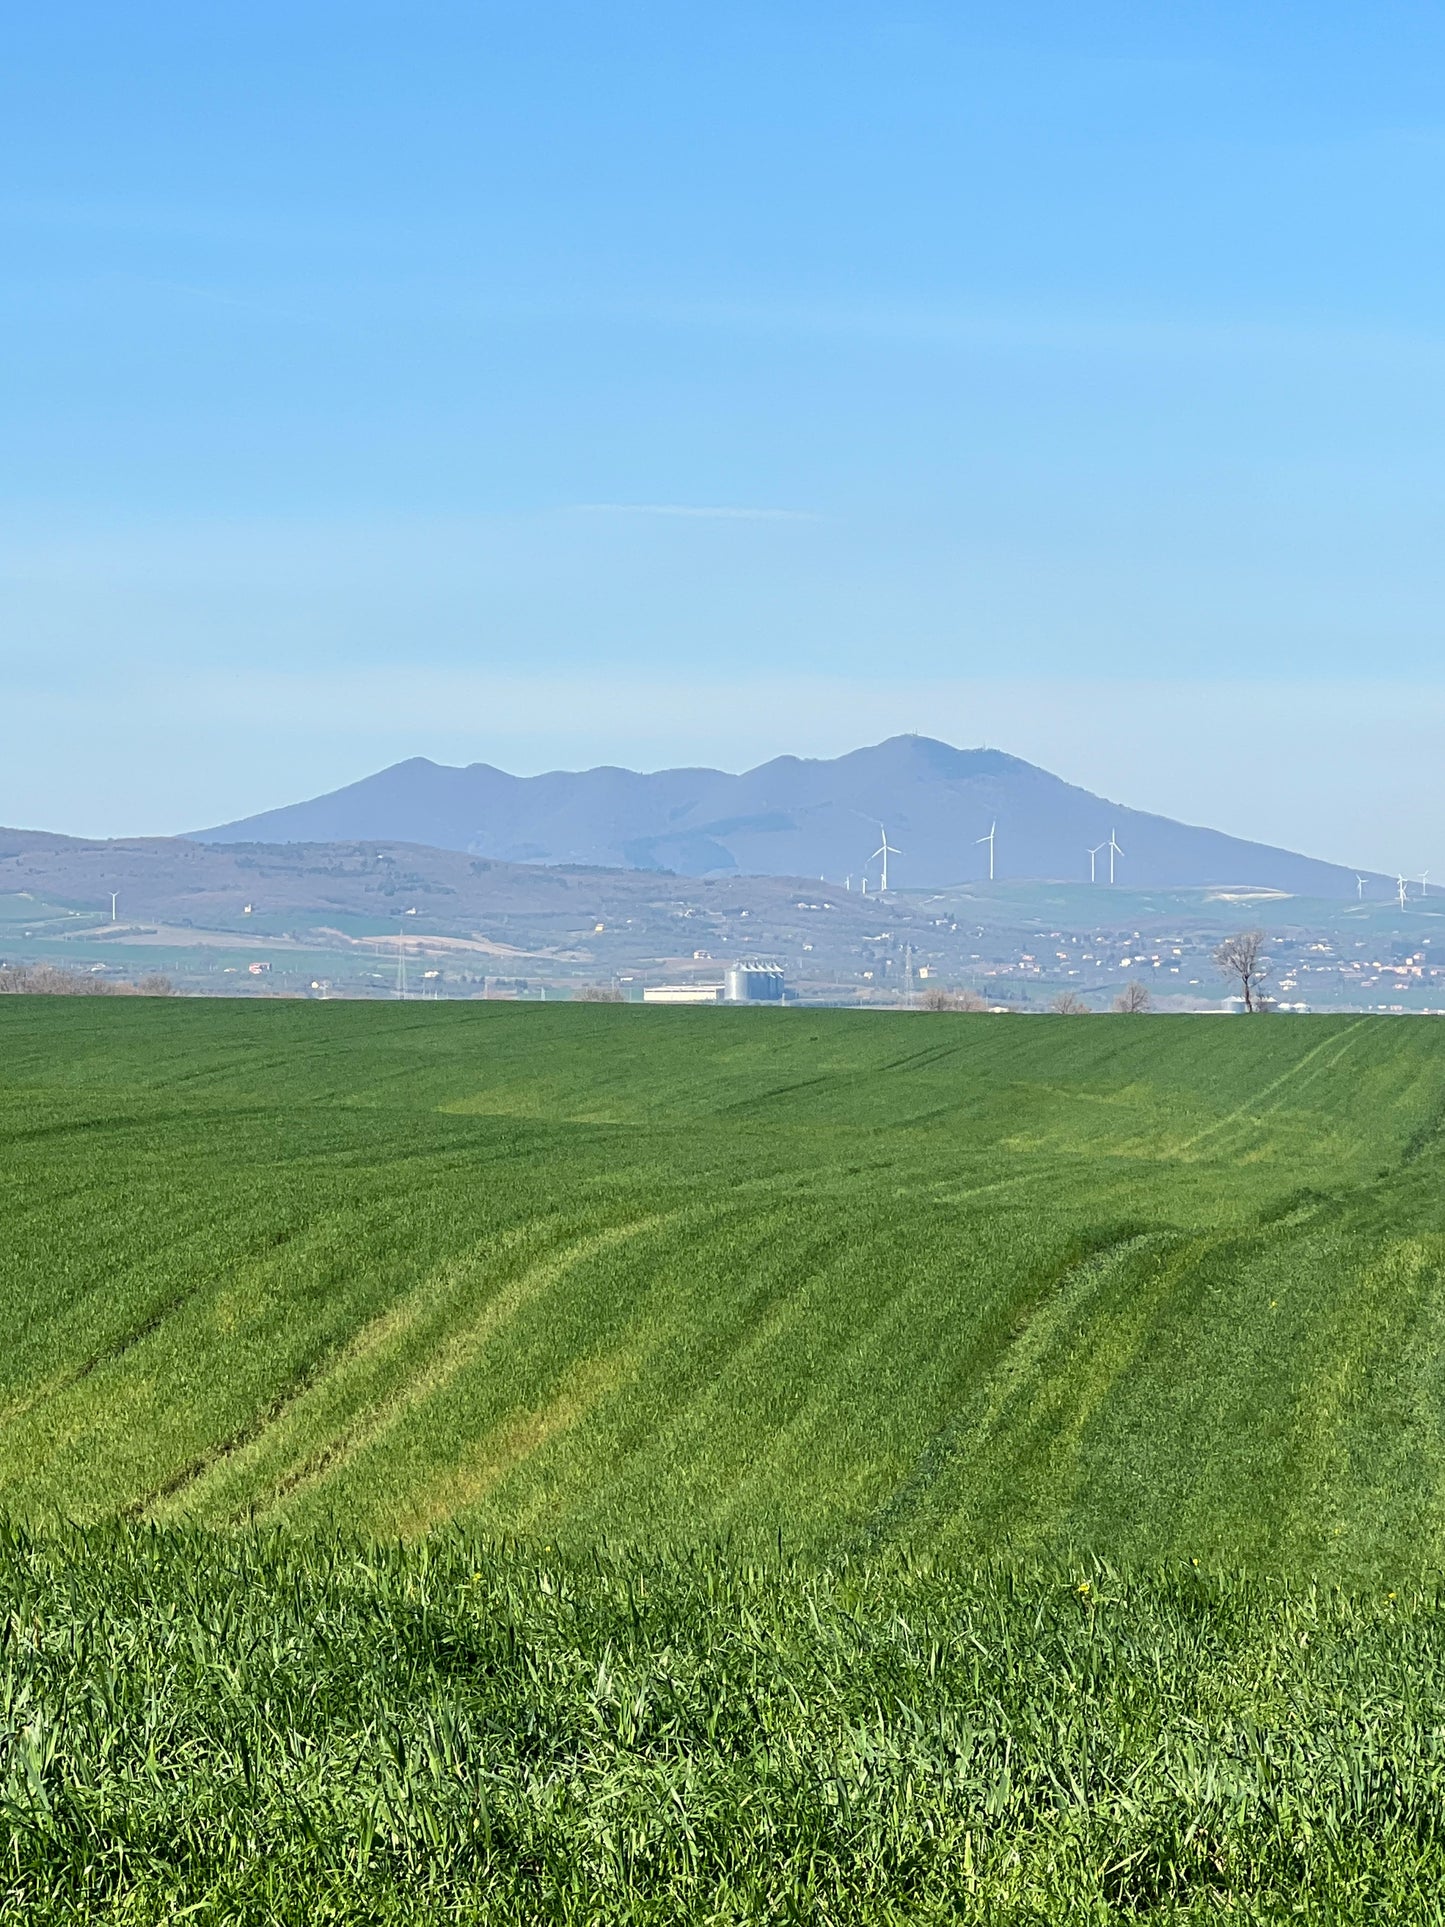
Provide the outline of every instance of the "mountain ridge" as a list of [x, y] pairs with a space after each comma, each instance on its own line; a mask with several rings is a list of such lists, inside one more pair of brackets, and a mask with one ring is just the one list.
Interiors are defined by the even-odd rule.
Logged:
[[1073, 880], [1089, 876], [1090, 850], [1118, 836], [1118, 879], [1144, 887], [1250, 886], [1333, 898], [1354, 894], [1356, 872], [1346, 866], [1114, 803], [1001, 749], [961, 749], [927, 736], [898, 736], [825, 760], [783, 755], [736, 774], [696, 765], [642, 773], [614, 765], [518, 777], [483, 761], [459, 767], [414, 756], [324, 795], [190, 833], [199, 842], [332, 842], [391, 838], [508, 862], [599, 865], [697, 876], [877, 876], [876, 854], [885, 828], [890, 842], [890, 879], [896, 887], [923, 888], [988, 879], [988, 829], [996, 823], [995, 872], [1001, 880]]

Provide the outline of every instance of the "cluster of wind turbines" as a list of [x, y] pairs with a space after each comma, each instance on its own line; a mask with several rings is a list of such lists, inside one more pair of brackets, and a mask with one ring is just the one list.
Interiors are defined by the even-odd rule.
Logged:
[[[1116, 878], [1116, 861], [1125, 854], [1112, 828], [1108, 841], [1088, 848], [1091, 884], [1097, 881], [1097, 860], [1102, 851], [1108, 854], [1108, 881], [1112, 886]], [[868, 864], [880, 862], [880, 894], [886, 894], [888, 887], [888, 860], [890, 855], [897, 856], [905, 853], [889, 842], [884, 824], [879, 822], [880, 845], [867, 859]], [[995, 818], [986, 834], [975, 840], [975, 846], [988, 846], [988, 877], [990, 882], [996, 881], [996, 841], [997, 823]], [[866, 868], [862, 882], [863, 893], [867, 892]], [[847, 884], [851, 889], [851, 877]]]
[[[867, 859], [861, 878], [861, 893], [866, 896], [868, 892], [867, 864], [881, 860], [880, 894], [886, 894], [888, 886], [888, 858], [890, 854], [896, 856], [904, 853], [889, 842], [884, 826], [879, 823], [880, 845]], [[851, 892], [852, 879], [851, 874], [846, 879], [845, 888]]]
[[1087, 848], [1090, 865], [1090, 881], [1093, 885], [1097, 880], [1096, 866], [1099, 854], [1107, 849], [1109, 864], [1109, 873], [1108, 880], [1111, 885], [1115, 883], [1115, 869], [1116, 859], [1124, 855], [1122, 847], [1118, 845], [1112, 826], [1108, 842]]
[[[1408, 900], [1408, 886], [1403, 874], [1397, 874], [1396, 888], [1400, 909], [1405, 908]], [[1423, 900], [1428, 894], [1428, 882], [1429, 872], [1425, 869], [1419, 877], [1420, 896]], [[1357, 874], [1357, 895], [1359, 900], [1363, 900], [1365, 883], [1369, 880]]]
[[[879, 822], [880, 846], [867, 858], [868, 864], [878, 860], [881, 864], [880, 883], [880, 894], [886, 894], [888, 887], [888, 859], [890, 855], [898, 856], [905, 853], [898, 847], [889, 842], [884, 825]], [[975, 840], [977, 845], [987, 845], [989, 854], [989, 881], [995, 881], [995, 844], [997, 824], [995, 819], [986, 835]], [[863, 894], [867, 892], [866, 870], [862, 882]]]
[[[1113, 885], [1116, 880], [1116, 863], [1125, 853], [1117, 841], [1113, 827], [1106, 842], [1085, 848], [1090, 866], [1090, 884], [1098, 883], [1098, 860], [1101, 854], [1108, 853], [1108, 884]], [[884, 825], [879, 822], [880, 845], [866, 861], [881, 863], [880, 894], [886, 894], [888, 887], [888, 859], [905, 853], [889, 842]], [[986, 834], [975, 840], [976, 846], [988, 846], [989, 882], [996, 881], [996, 839], [997, 823], [995, 818]], [[1400, 908], [1405, 908], [1408, 898], [1408, 885], [1403, 875], [1398, 875], [1396, 885]], [[1368, 878], [1357, 873], [1357, 896], [1362, 902]], [[1421, 899], [1427, 896], [1429, 871], [1420, 874], [1419, 882]], [[863, 893], [867, 892], [866, 870], [862, 882]]]
[[[1396, 889], [1400, 909], [1404, 909], [1408, 901], [1408, 884], [1403, 874], [1397, 874]], [[1357, 900], [1362, 901], [1369, 878], [1356, 873]], [[1429, 873], [1427, 868], [1419, 876], [1420, 895], [1422, 899], [1428, 896], [1428, 883]]]

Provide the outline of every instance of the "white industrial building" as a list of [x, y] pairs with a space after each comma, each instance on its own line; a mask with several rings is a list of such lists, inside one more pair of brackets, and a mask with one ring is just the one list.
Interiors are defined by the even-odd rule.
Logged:
[[723, 983], [666, 984], [643, 988], [643, 1002], [659, 1004], [780, 1003], [785, 999], [784, 966], [774, 960], [746, 958], [727, 968]]

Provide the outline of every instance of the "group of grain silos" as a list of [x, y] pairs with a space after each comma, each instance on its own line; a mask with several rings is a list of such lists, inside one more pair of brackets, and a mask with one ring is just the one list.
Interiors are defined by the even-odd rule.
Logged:
[[784, 972], [781, 963], [760, 959], [744, 959], [726, 969], [724, 983], [724, 1001], [729, 1003], [780, 1002], [784, 997]]

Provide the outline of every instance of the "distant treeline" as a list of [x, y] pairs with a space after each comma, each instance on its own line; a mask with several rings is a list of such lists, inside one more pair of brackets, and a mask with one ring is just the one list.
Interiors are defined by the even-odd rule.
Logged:
[[168, 996], [176, 994], [169, 979], [160, 974], [149, 974], [135, 983], [117, 981], [49, 964], [0, 966], [0, 994], [83, 996], [106, 995], [139, 996]]

